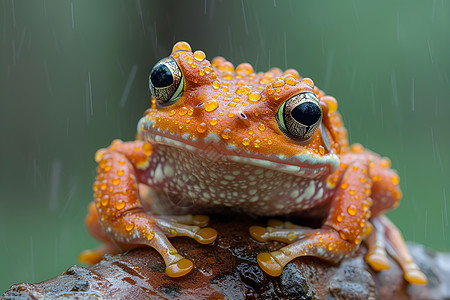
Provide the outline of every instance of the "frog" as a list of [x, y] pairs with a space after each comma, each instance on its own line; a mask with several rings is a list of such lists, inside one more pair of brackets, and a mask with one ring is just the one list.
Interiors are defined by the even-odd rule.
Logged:
[[203, 50], [193, 51], [189, 43], [181, 41], [175, 44], [170, 55], [156, 63], [148, 76], [152, 103], [139, 122], [136, 140], [125, 142], [116, 139], [111, 145], [96, 152], [97, 174], [93, 187], [94, 199], [89, 205], [85, 222], [91, 235], [104, 243], [95, 249], [82, 252], [79, 257], [82, 262], [97, 263], [105, 253], [119, 253], [138, 246], [147, 246], [156, 250], [164, 260], [166, 274], [173, 278], [185, 276], [193, 269], [194, 263], [180, 254], [168, 238], [184, 236], [204, 245], [213, 244], [219, 233], [208, 225], [209, 215], [220, 213], [244, 213], [250, 216], [283, 218], [287, 220], [316, 217], [322, 221], [317, 228], [271, 218], [266, 227], [254, 225], [249, 228], [249, 237], [263, 243], [278, 241], [287, 244], [276, 251], [259, 253], [256, 258], [258, 264], [269, 276], [279, 276], [286, 265], [297, 257], [312, 256], [336, 264], [351, 255], [364, 243], [368, 249], [364, 259], [375, 272], [390, 269], [388, 255], [393, 256], [403, 270], [405, 280], [412, 284], [426, 284], [427, 280], [408, 251], [401, 233], [384, 213], [398, 206], [402, 194], [397, 173], [391, 167], [390, 161], [356, 143], [351, 145], [334, 97], [327, 95], [315, 85], [311, 78], [300, 76], [298, 70], [273, 68], [266, 72], [255, 72], [250, 63], [233, 64], [220, 56], [208, 61]]

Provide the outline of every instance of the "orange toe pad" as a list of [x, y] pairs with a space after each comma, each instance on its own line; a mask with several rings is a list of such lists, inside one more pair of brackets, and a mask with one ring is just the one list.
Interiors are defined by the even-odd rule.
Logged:
[[271, 276], [272, 276], [276, 277], [281, 275], [283, 268], [273, 257], [270, 253], [261, 253], [257, 255], [257, 261], [262, 270]]
[[166, 274], [171, 277], [180, 277], [185, 275], [191, 271], [193, 267], [193, 263], [189, 260], [184, 258], [166, 267]]

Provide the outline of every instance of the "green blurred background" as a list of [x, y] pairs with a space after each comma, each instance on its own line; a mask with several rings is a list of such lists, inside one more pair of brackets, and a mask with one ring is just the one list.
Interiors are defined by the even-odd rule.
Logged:
[[193, 48], [205, 51], [209, 60], [218, 54], [235, 63], [250, 62], [258, 72], [274, 67], [298, 69], [303, 76], [311, 77], [319, 87], [337, 98], [352, 142], [358, 141], [377, 152], [390, 157], [400, 174], [404, 198], [399, 208], [389, 214], [408, 239], [441, 250], [450, 250], [449, 202], [450, 198], [450, 3], [442, 1], [410, 1], [400, 4], [396, 1], [179, 1], [77, 1], [45, 0], [23, 1], [0, 1], [0, 124], [1, 128], [0, 167], [0, 293], [14, 283], [41, 281], [59, 274], [77, 262], [78, 252], [98, 245], [86, 232], [83, 223], [87, 204], [92, 198], [91, 186], [95, 175], [94, 150], [108, 145], [114, 138], [133, 140], [138, 119], [149, 105], [148, 74], [155, 62], [169, 54], [175, 41], [187, 40]]

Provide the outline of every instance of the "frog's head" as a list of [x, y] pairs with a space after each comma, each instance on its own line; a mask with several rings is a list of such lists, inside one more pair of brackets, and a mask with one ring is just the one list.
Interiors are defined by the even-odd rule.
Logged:
[[150, 73], [149, 82], [152, 98], [152, 105], [140, 122], [139, 129], [141, 136], [156, 145], [165, 144], [210, 156], [219, 155], [230, 160], [277, 170], [292, 174], [311, 178], [326, 174], [337, 168], [339, 161], [337, 154], [346, 150], [348, 145], [346, 131], [336, 110], [337, 104], [334, 98], [326, 95], [316, 87], [311, 79], [300, 77], [297, 71], [291, 69], [284, 72], [274, 68], [265, 73], [255, 73], [251, 65], [244, 63], [236, 67], [221, 57], [214, 58], [211, 63], [205, 59], [206, 55], [201, 51], [192, 52], [190, 46], [185, 42], [179, 42], [174, 45], [172, 54], [158, 62]]

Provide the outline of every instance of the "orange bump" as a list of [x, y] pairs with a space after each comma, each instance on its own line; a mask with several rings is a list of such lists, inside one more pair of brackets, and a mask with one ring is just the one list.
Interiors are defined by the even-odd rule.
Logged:
[[172, 53], [178, 51], [187, 51], [191, 52], [192, 51], [191, 47], [187, 42], [181, 41], [175, 44], [172, 50]]
[[310, 78], [303, 78], [301, 81], [301, 82], [306, 84], [310, 86], [312, 88], [314, 87], [314, 83], [312, 79]]
[[145, 142], [142, 147], [142, 150], [146, 156], [150, 156], [153, 151], [153, 149], [152, 145], [147, 142]]
[[389, 168], [391, 165], [391, 161], [387, 158], [383, 158], [382, 160], [381, 158], [380, 165], [381, 167], [385, 168]]
[[240, 63], [236, 68], [236, 73], [239, 74], [243, 74], [248, 75], [254, 72], [254, 70], [252, 66], [250, 64], [246, 63]]
[[102, 158], [106, 151], [105, 149], [101, 149], [97, 151], [96, 151], [95, 156], [95, 160], [98, 164], [100, 162]]
[[399, 177], [397, 176], [393, 176], [392, 175], [391, 180], [394, 185], [398, 185], [399, 183]]
[[[329, 114], [330, 113], [332, 113], [336, 111], [338, 107], [338, 104], [335, 98], [331, 96], [323, 96], [320, 100], [324, 102], [327, 106]], [[361, 152], [365, 149], [361, 146], [362, 147], [362, 151]], [[355, 152], [356, 151], [350, 150], [353, 152]]]

